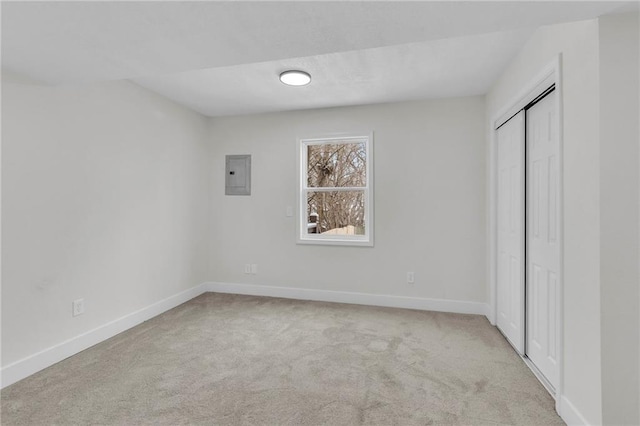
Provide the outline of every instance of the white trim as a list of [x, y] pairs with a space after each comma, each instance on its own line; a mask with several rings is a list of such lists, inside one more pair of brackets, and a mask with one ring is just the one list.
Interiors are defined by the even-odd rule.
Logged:
[[568, 426], [577, 425], [588, 425], [590, 424], [582, 415], [572, 403], [563, 395], [557, 402], [560, 408], [558, 412], [560, 416], [565, 422]]
[[498, 180], [497, 171], [498, 161], [497, 138], [498, 140], [497, 131], [492, 124], [496, 121], [491, 119], [490, 128], [490, 144], [489, 149], [490, 155], [488, 167], [489, 173], [489, 182], [488, 186], [489, 194], [489, 227], [488, 231], [489, 249], [488, 264], [490, 295], [489, 301], [490, 317], [490, 321], [492, 325], [497, 325], [497, 239], [497, 210], [496, 205], [498, 190]]
[[211, 282], [206, 285], [207, 291], [223, 293], [288, 298], [290, 299], [319, 301], [400, 308], [468, 314], [473, 314], [487, 316], [489, 307], [486, 303], [465, 301], [412, 297], [326, 290], [299, 288], [232, 283]]
[[[296, 244], [374, 247], [374, 241], [374, 148], [374, 136], [373, 131], [357, 133], [337, 133], [329, 134], [323, 137], [297, 137], [297, 168], [298, 174], [297, 203], [298, 207], [296, 239]], [[306, 175], [306, 169], [303, 165], [307, 164], [307, 150], [302, 148], [303, 146], [330, 143], [353, 143], [360, 142], [365, 143], [367, 155], [366, 162], [366, 187], [348, 188], [329, 188], [333, 191], [355, 190], [364, 192], [365, 204], [365, 234], [355, 236], [307, 234], [307, 218], [306, 193], [313, 188], [307, 188]], [[328, 191], [328, 188], [318, 188], [319, 191]]]
[[558, 232], [560, 249], [558, 299], [556, 315], [558, 319], [557, 341], [559, 370], [555, 392], [556, 406], [556, 412], [561, 413], [561, 403], [564, 386], [563, 374], [564, 368], [564, 302], [563, 298], [564, 290], [564, 185], [563, 146], [563, 122], [562, 101], [563, 97], [562, 74], [562, 54], [558, 54], [555, 58], [544, 67], [534, 78], [524, 85], [522, 90], [490, 119], [489, 172], [489, 260], [488, 271], [490, 290], [490, 297], [487, 317], [495, 326], [497, 303], [496, 282], [497, 212], [495, 204], [497, 191], [497, 178], [495, 170], [497, 163], [497, 138], [495, 129], [504, 122], [538, 96], [553, 83], [558, 95], [556, 99], [556, 110], [558, 114], [559, 136], [558, 151], [559, 167], [559, 184], [558, 201], [559, 215]]
[[564, 397], [563, 393], [564, 385], [564, 281], [564, 182], [564, 124], [563, 103], [562, 52], [557, 57], [555, 63], [555, 89], [558, 95], [556, 98], [556, 109], [558, 116], [558, 204], [559, 211], [558, 228], [559, 260], [559, 287], [557, 296], [558, 300], [556, 314], [559, 322], [556, 339], [558, 351], [558, 362], [559, 368], [556, 391], [556, 411], [561, 414], [561, 401]]
[[493, 125], [494, 120], [490, 120], [488, 140], [489, 138], [489, 145], [487, 162], [488, 170], [488, 175], [487, 190], [488, 194], [487, 219], [487, 243], [488, 251], [486, 255], [487, 267], [487, 275], [489, 286], [489, 313], [488, 318], [492, 326], [497, 326], [497, 259], [496, 255], [497, 249], [497, 211], [496, 207], [497, 195], [497, 167], [498, 163], [497, 140], [497, 132]]
[[3, 388], [12, 384], [103, 341], [186, 302], [200, 295], [206, 291], [207, 285], [204, 283], [164, 299], [132, 313], [126, 315], [86, 332], [10, 364], [0, 369], [1, 387]]

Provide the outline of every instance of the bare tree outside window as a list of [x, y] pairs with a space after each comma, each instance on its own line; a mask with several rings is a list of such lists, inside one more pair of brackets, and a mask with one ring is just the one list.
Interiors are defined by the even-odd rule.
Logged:
[[[307, 194], [307, 214], [310, 224], [316, 224], [308, 227], [308, 232], [333, 235], [365, 235], [365, 194], [364, 189], [367, 185], [366, 166], [367, 158], [366, 143], [328, 143], [307, 145], [307, 185], [310, 190]], [[364, 188], [359, 190], [353, 188]]]

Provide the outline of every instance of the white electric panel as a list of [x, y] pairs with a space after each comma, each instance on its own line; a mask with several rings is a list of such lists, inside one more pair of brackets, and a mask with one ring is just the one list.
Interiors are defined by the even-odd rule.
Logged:
[[251, 195], [251, 155], [226, 155], [225, 180], [225, 195]]

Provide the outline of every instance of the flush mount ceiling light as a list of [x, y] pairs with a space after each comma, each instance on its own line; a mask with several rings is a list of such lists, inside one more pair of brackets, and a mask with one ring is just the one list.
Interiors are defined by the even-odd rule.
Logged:
[[302, 86], [310, 83], [311, 79], [311, 75], [303, 71], [297, 70], [287, 70], [289, 71], [282, 72], [279, 77], [281, 82], [287, 85], [296, 86]]

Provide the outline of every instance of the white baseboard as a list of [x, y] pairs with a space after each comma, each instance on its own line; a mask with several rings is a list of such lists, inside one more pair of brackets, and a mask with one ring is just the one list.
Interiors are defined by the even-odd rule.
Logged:
[[391, 307], [424, 310], [468, 314], [475, 314], [487, 316], [489, 312], [488, 304], [477, 302], [423, 298], [350, 292], [270, 286], [246, 284], [210, 282], [206, 284], [207, 291], [213, 292], [276, 297], [295, 299], [355, 304], [363, 305]]
[[586, 421], [586, 420], [572, 403], [563, 395], [560, 399], [560, 417], [564, 420], [566, 424], [570, 426], [577, 425], [589, 425], [590, 423]]
[[203, 283], [190, 289], [169, 297], [132, 313], [117, 319], [53, 346], [3, 367], [0, 371], [1, 382], [0, 387], [4, 388], [60, 361], [152, 318], [206, 292], [208, 284]]
[[494, 308], [490, 304], [486, 304], [487, 313], [486, 314], [487, 318], [492, 326], [497, 326], [497, 324], [495, 316], [495, 312]]
[[390, 307], [481, 315], [487, 316], [490, 311], [486, 303], [450, 300], [435, 299], [336, 291], [230, 283], [208, 282], [199, 285], [134, 312], [10, 364], [0, 369], [0, 389], [8, 386], [33, 374], [133, 327], [208, 291], [213, 292], [276, 297], [304, 300], [308, 300]]

